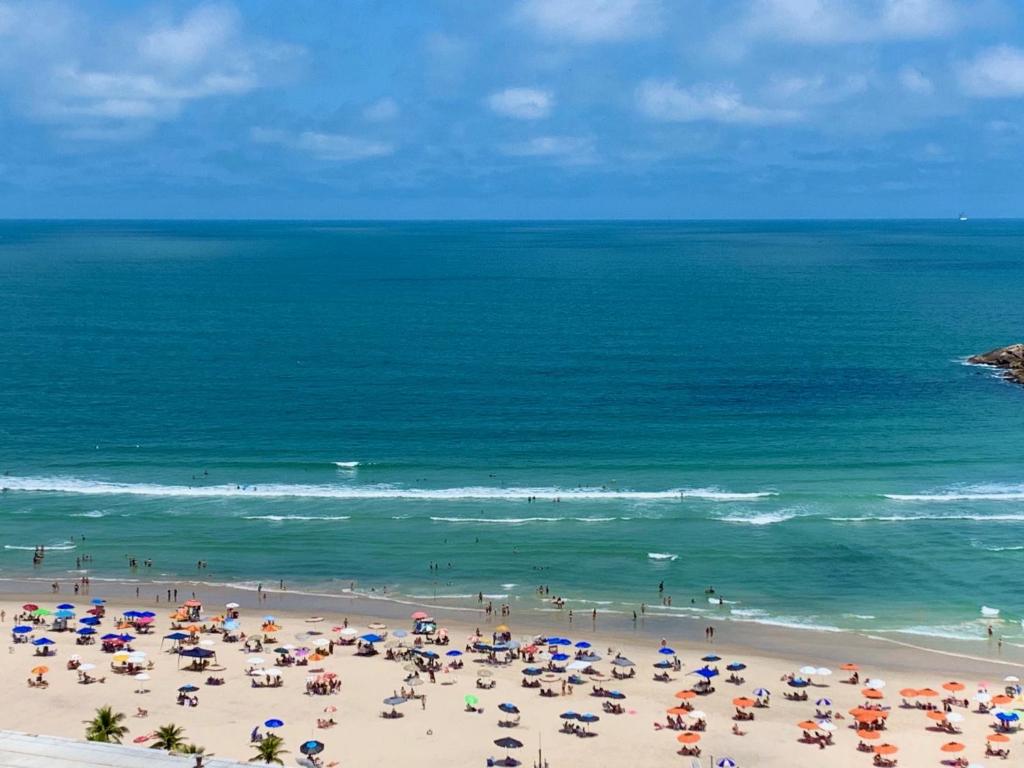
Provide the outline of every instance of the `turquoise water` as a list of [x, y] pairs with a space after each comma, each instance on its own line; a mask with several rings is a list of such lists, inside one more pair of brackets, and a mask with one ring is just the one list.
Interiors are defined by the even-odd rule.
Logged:
[[[294, 589], [378, 589], [460, 606], [477, 593], [540, 608], [533, 588], [544, 583], [579, 609], [631, 612], [642, 600], [661, 613], [727, 615], [730, 619], [982, 638], [982, 605], [1002, 610], [1001, 634], [1019, 638], [1024, 605], [1016, 580], [1024, 555], [1024, 391], [962, 362], [966, 355], [1023, 338], [1024, 222], [829, 223], [0, 223], [0, 472], [0, 575], [70, 578], [82, 553], [94, 578], [190, 578], [242, 585], [285, 579]], [[710, 583], [730, 602], [710, 607], [702, 591]], [[44, 565], [32, 570], [31, 548], [49, 545]], [[128, 570], [128, 556], [156, 561], [152, 569]], [[663, 581], [674, 607], [660, 607], [657, 586]]]

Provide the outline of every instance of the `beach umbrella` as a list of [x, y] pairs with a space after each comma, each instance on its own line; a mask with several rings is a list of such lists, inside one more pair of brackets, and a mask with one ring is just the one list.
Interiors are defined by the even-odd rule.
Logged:
[[46, 637], [42, 637], [32, 640], [31, 643], [34, 646], [49, 646], [54, 644], [54, 641]]
[[867, 680], [864, 684], [866, 687], [880, 690], [886, 688], [886, 680], [872, 678]]
[[682, 716], [689, 715], [690, 711], [683, 707], [670, 707], [666, 709], [667, 714], [672, 715], [678, 716]]
[[888, 743], [883, 743], [883, 744], [875, 746], [873, 751], [879, 755], [888, 755], [895, 754], [900, 749], [896, 746]]
[[528, 667], [522, 670], [522, 674], [528, 676], [538, 676], [543, 674], [543, 669], [536, 667]]
[[1008, 704], [1013, 700], [1009, 695], [1000, 694], [1000, 695], [993, 696], [991, 700], [993, 704], [999, 705], [1003, 705]]
[[90, 627], [85, 627], [80, 629], [75, 632], [79, 635], [85, 636], [94, 635], [96, 632], [96, 630]]
[[672, 648], [668, 647], [661, 647], [658, 651], [659, 654], [666, 655], [675, 655], [676, 652]]
[[687, 717], [691, 718], [696, 720], [705, 719], [707, 716], [705, 712], [701, 710], [693, 710], [688, 713]]
[[574, 645], [578, 648], [585, 649], [592, 647], [590, 642], [585, 641], [579, 641]]
[[201, 601], [194, 599], [189, 599], [182, 604], [186, 607], [201, 607]]
[[827, 720], [823, 720], [818, 722], [818, 729], [827, 732], [832, 732], [836, 730], [837, 726]]
[[498, 707], [501, 711], [511, 714], [519, 714], [520, 711], [517, 706], [513, 704], [508, 702], [500, 703]]
[[722, 657], [712, 654], [702, 657], [702, 661], [710, 663], [720, 661]]
[[631, 667], [635, 666], [634, 662], [625, 657], [620, 656], [613, 659], [611, 663], [612, 665], [622, 667]]
[[965, 745], [961, 743], [957, 742], [948, 742], [940, 747], [941, 751], [949, 753], [954, 753], [962, 751], [965, 749]]
[[941, 722], [947, 720], [947, 713], [940, 711], [930, 711], [926, 713], [926, 717], [933, 720]]
[[496, 746], [507, 749], [517, 749], [523, 746], [523, 742], [511, 737], [504, 737], [494, 740]]
[[374, 643], [382, 642], [384, 638], [376, 634], [370, 633], [362, 636], [359, 638], [365, 642], [373, 644]]
[[149, 680], [151, 676], [147, 673], [143, 672], [141, 673], [137, 673], [134, 677], [135, 680], [144, 682]]
[[30, 603], [22, 605], [22, 609], [25, 611], [31, 612], [36, 610], [40, 607], [38, 605]]
[[875, 740], [881, 738], [881, 731], [867, 730], [862, 729], [857, 731], [857, 736], [864, 740]]
[[692, 690], [682, 690], [675, 693], [674, 695], [675, 699], [686, 700], [693, 698], [697, 696], [696, 692]]
[[859, 671], [860, 668], [858, 664], [852, 663], [845, 663], [840, 666], [840, 669], [846, 671]]
[[822, 698], [815, 701], [815, 706], [820, 707], [828, 707], [832, 706], [832, 701], [827, 698]]
[[38, 675], [43, 675], [49, 672], [49, 668], [41, 665], [31, 669], [31, 674]]
[[264, 726], [269, 729], [273, 729], [281, 727], [285, 724], [282, 720], [273, 718], [265, 721]]
[[909, 688], [904, 688], [899, 691], [899, 696], [907, 698], [916, 698], [919, 692], [917, 689]]
[[309, 740], [300, 745], [300, 752], [305, 755], [310, 756], [318, 754], [324, 750], [325, 746], [322, 742], [315, 740]]
[[705, 666], [694, 673], [707, 679], [720, 675], [718, 674], [720, 673], [716, 670]]
[[91, 604], [95, 606], [100, 606], [105, 604], [106, 600], [101, 598], [94, 598], [90, 600]]
[[727, 665], [726, 669], [729, 671], [741, 671], [745, 669], [747, 665], [743, 663], [738, 662], [734, 662]]
[[770, 691], [764, 688], [758, 688], [753, 691], [754, 695], [759, 698], [767, 697], [771, 695]]
[[555, 661], [564, 661], [569, 659], [571, 657], [567, 654], [561, 653], [552, 654], [551, 659]]
[[410, 618], [413, 620], [420, 620], [429, 618], [429, 614], [422, 611], [417, 611], [412, 613]]
[[688, 732], [677, 735], [677, 741], [684, 744], [694, 744], [700, 741], [701, 737], [698, 733]]
[[571, 639], [565, 638], [557, 638], [552, 640], [549, 640], [549, 644], [557, 645], [562, 646], [567, 646], [572, 645]]
[[799, 672], [804, 675], [811, 676], [817, 673], [817, 668], [813, 666], [804, 666], [799, 669]]
[[72, 610], [76, 607], [72, 604], [68, 603], [62, 603], [56, 606], [57, 610]]
[[78, 622], [87, 626], [95, 626], [100, 624], [101, 620], [99, 618], [92, 616], [80, 618]]
[[975, 702], [984, 703], [988, 703], [993, 699], [992, 695], [986, 692], [980, 692], [974, 695]]
[[625, 694], [619, 691], [613, 690], [606, 695], [610, 698], [617, 700], [622, 700], [626, 698]]
[[805, 720], [797, 723], [797, 727], [803, 730], [817, 730], [819, 725], [816, 721]]
[[925, 688], [917, 690], [917, 696], [926, 698], [935, 697], [939, 696], [938, 692], [930, 688]]
[[171, 640], [177, 642], [188, 639], [189, 635], [187, 633], [179, 632], [174, 632], [164, 637], [165, 640]]
[[471, 707], [475, 707], [479, 700], [477, 696], [470, 694], [464, 696], [464, 701], [467, 706]]
[[189, 684], [178, 687], [178, 691], [182, 693], [189, 693], [194, 692], [199, 690], [197, 686]]
[[16, 626], [12, 629], [12, 633], [17, 634], [24, 634], [33, 632], [33, 627], [25, 625]]
[[587, 662], [582, 660], [578, 660], [570, 663], [566, 667], [568, 670], [579, 671], [583, 670], [589, 667], [591, 665]]
[[1012, 712], [1000, 711], [995, 713], [995, 717], [1005, 724], [1006, 723], [1015, 722], [1021, 718], [1017, 712]]
[[73, 618], [75, 614], [70, 610], [57, 610], [54, 614], [55, 618], [62, 619], [66, 619]]
[[673, 663], [667, 660], [664, 660], [657, 663], [653, 664], [653, 667], [659, 669], [669, 669], [673, 668]]
[[737, 768], [737, 763], [729, 757], [724, 757], [719, 759], [716, 763], [717, 768]]
[[51, 615], [52, 612], [48, 609], [42, 608], [37, 608], [31, 612], [33, 615], [38, 617]]
[[955, 681], [950, 681], [945, 683], [941, 687], [945, 690], [952, 692], [956, 692], [961, 691], [965, 689], [965, 684]]
[[1010, 741], [1010, 739], [1007, 735], [998, 733], [987, 735], [986, 739], [987, 741], [997, 743], [1005, 743]]
[[1008, 676], [1004, 677], [1003, 681], [1009, 683], [1016, 683], [1020, 682], [1020, 678], [1013, 675]]
[[798, 688], [802, 688], [806, 687], [810, 684], [807, 680], [800, 678], [796, 678], [788, 681], [787, 685], [791, 687]]
[[822, 667], [816, 670], [815, 674], [820, 677], [821, 676], [831, 676], [833, 673], [831, 669]]
[[951, 723], [958, 723], [964, 721], [964, 717], [962, 714], [955, 712], [951, 712], [946, 715], [946, 720]]
[[873, 688], [864, 688], [861, 692], [864, 697], [868, 699], [880, 699], [884, 698], [884, 694], [880, 690]]
[[236, 609], [240, 607], [238, 603], [236, 602], [229, 602], [224, 605], [228, 609]]
[[[397, 696], [391, 696], [393, 697], [388, 697], [383, 700], [383, 704], [390, 706], [396, 706], [404, 703], [408, 700], [403, 697]], [[468, 696], [467, 698], [467, 704], [468, 702]]]
[[753, 706], [757, 702], [752, 699], [744, 697], [740, 697], [732, 700], [733, 705], [740, 708], [748, 708]]
[[578, 714], [572, 710], [561, 713], [559, 716], [561, 719], [568, 720], [574, 720], [578, 718]]
[[446, 652], [446, 657], [457, 657], [462, 655], [461, 651], [453, 649]]
[[591, 713], [584, 713], [579, 715], [577, 719], [581, 722], [588, 724], [596, 722], [601, 719], [596, 715]]

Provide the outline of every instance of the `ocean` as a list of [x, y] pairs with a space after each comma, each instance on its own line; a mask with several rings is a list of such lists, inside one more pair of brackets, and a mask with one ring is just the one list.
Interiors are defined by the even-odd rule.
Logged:
[[[886, 222], [383, 223], [369, 222], [2, 222], [0, 241], [0, 577], [69, 581], [86, 569], [94, 579], [200, 580], [316, 591], [369, 590], [440, 605], [476, 605], [478, 592], [522, 610], [551, 608], [535, 591], [543, 583], [577, 610], [628, 615], [645, 602], [649, 613], [870, 632], [882, 636], [984, 640], [989, 623], [1010, 643], [1024, 642], [1024, 602], [1017, 581], [1024, 555], [1024, 390], [964, 361], [966, 356], [1023, 339], [1024, 221]], [[42, 565], [31, 564], [36, 545], [47, 546]]]

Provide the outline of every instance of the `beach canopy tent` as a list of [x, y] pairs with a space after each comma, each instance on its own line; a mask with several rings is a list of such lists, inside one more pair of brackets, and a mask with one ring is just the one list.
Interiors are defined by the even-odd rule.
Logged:
[[205, 648], [190, 648], [179, 651], [179, 656], [184, 657], [202, 659], [207, 659], [216, 656], [216, 652]]

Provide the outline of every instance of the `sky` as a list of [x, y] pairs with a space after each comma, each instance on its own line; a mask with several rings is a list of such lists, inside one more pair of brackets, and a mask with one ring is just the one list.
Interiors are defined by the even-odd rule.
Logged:
[[826, 218], [1016, 217], [1024, 215], [1024, 3], [1013, 0], [261, 0], [205, 2], [0, 0], [0, 218], [587, 219]]

